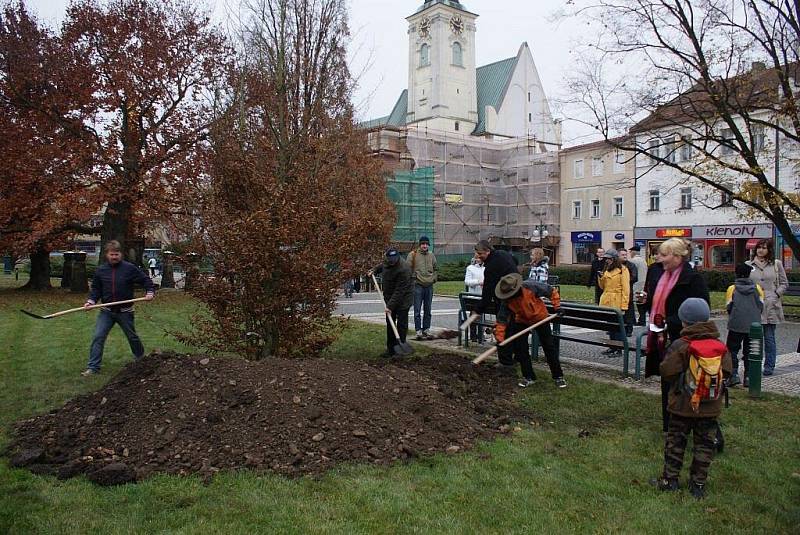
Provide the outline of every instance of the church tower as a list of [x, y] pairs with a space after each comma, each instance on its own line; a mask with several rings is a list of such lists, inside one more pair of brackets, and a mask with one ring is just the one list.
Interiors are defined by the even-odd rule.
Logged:
[[476, 14], [467, 11], [459, 0], [427, 0], [416, 12], [407, 18], [409, 25], [409, 71], [407, 123], [443, 131], [469, 135], [475, 128], [478, 122], [476, 80], [475, 50]]

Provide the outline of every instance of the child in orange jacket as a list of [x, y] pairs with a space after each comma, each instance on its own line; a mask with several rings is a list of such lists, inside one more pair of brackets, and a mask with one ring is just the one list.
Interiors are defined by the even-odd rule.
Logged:
[[[558, 310], [560, 306], [560, 296], [557, 289], [546, 284], [532, 280], [523, 281], [521, 275], [513, 273], [501, 278], [495, 289], [495, 295], [502, 301], [497, 316], [495, 335], [498, 342], [544, 319], [549, 315], [543, 297], [549, 298], [554, 308]], [[557, 387], [563, 388], [567, 386], [556, 350], [550, 324], [546, 323], [535, 329], [547, 360], [551, 373]], [[533, 384], [536, 380], [526, 336], [522, 336], [510, 344], [515, 358], [520, 364], [523, 376], [518, 386], [525, 388]]]

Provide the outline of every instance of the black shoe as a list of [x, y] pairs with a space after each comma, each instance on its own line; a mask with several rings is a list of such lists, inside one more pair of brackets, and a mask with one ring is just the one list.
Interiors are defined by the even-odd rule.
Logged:
[[555, 384], [557, 388], [561, 388], [562, 389], [567, 387], [567, 383], [563, 377], [560, 377], [555, 379]]
[[693, 481], [690, 481], [688, 486], [690, 494], [696, 499], [699, 500], [703, 499], [705, 496], [704, 484], [699, 484]]
[[656, 487], [659, 491], [674, 492], [679, 490], [679, 483], [677, 479], [673, 479], [661, 477], [653, 479], [649, 481], [650, 485]]
[[771, 369], [765, 369], [763, 372], [763, 376], [772, 376], [774, 373], [775, 372]]
[[746, 376], [745, 376], [742, 382], [742, 387], [744, 388], [748, 388], [749, 386], [749, 378]]

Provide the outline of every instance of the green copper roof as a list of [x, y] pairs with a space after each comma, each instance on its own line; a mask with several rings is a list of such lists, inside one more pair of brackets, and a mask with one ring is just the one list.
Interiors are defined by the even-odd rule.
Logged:
[[492, 106], [498, 110], [505, 94], [515, 67], [517, 63], [517, 56], [476, 68], [477, 107], [478, 115], [478, 122], [472, 135], [480, 135], [486, 132], [485, 106]]
[[447, 5], [454, 8], [466, 11], [465, 7], [457, 0], [426, 0], [422, 6], [416, 11], [417, 13], [422, 11], [437, 4], [442, 4]]
[[403, 90], [388, 118], [387, 124], [391, 126], [402, 126], [406, 124], [406, 119], [408, 103], [408, 90]]

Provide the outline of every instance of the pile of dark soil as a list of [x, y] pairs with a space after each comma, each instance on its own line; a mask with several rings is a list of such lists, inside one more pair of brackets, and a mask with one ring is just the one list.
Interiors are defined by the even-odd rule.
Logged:
[[437, 452], [455, 453], [470, 447], [477, 440], [508, 432], [513, 421], [527, 421], [531, 416], [514, 402], [514, 380], [486, 367], [473, 367], [465, 357], [442, 355], [405, 361], [372, 363], [317, 359], [267, 359], [256, 363], [240, 359], [154, 353], [138, 363], [131, 363], [100, 391], [78, 397], [50, 413], [17, 423], [9, 453], [13, 466], [26, 466], [32, 471], [67, 478], [82, 474], [100, 484], [116, 484], [142, 479], [156, 473], [212, 475], [221, 470], [237, 469], [270, 470], [289, 476], [318, 474], [344, 461], [385, 464]]

